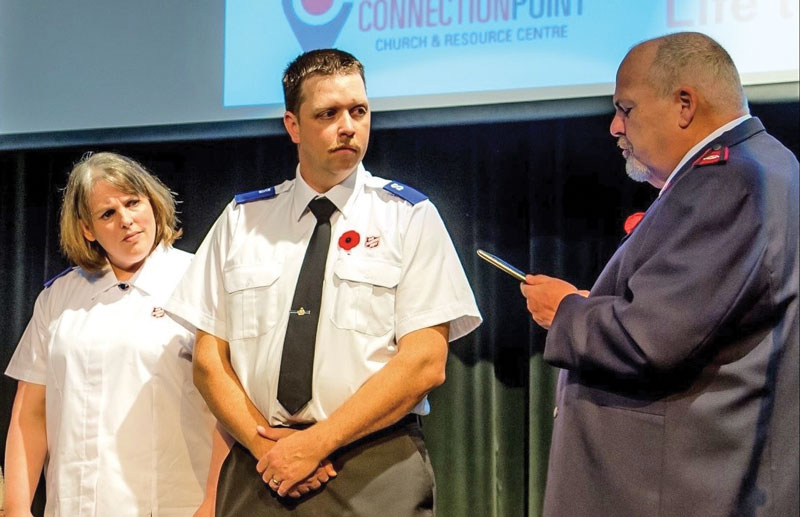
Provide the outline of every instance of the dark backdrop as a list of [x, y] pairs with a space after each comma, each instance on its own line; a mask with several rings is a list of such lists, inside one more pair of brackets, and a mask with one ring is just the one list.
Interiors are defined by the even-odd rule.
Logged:
[[[485, 320], [476, 332], [452, 344], [446, 384], [431, 395], [433, 413], [423, 422], [436, 472], [439, 513], [443, 516], [488, 516], [539, 515], [552, 418], [554, 370], [543, 364], [539, 353], [546, 333], [531, 323], [516, 282], [476, 258], [476, 247], [494, 252], [523, 269], [562, 277], [582, 288], [589, 288], [623, 235], [622, 224], [629, 213], [646, 209], [657, 193], [653, 188], [626, 179], [623, 160], [608, 132], [609, 115], [536, 121], [374, 131], [364, 165], [375, 174], [407, 183], [428, 195], [438, 207], [460, 255]], [[178, 194], [185, 235], [176, 246], [193, 252], [214, 220], [234, 193], [272, 185], [294, 176], [295, 150], [286, 136], [272, 137], [9, 151], [0, 153], [0, 308], [0, 368], [6, 365], [25, 326], [42, 283], [68, 265], [58, 251], [57, 221], [61, 190], [72, 164], [87, 150], [114, 150], [140, 161]], [[798, 155], [798, 102], [754, 104], [752, 110], [775, 136]], [[0, 438], [5, 439], [15, 383], [4, 376], [0, 382]]]

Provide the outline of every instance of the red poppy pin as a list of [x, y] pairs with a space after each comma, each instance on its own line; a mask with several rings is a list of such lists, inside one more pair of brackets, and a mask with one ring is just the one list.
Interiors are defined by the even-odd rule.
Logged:
[[355, 231], [351, 230], [342, 234], [339, 239], [338, 243], [340, 248], [344, 249], [346, 251], [350, 250], [359, 244], [360, 240], [360, 235]]
[[641, 221], [646, 213], [642, 212], [637, 212], [630, 215], [626, 220], [624, 224], [624, 229], [626, 234], [630, 234]]

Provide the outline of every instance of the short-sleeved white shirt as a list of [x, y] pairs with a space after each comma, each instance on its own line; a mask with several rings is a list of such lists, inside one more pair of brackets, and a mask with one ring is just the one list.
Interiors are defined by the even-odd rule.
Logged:
[[[450, 341], [470, 333], [482, 320], [454, 246], [434, 205], [428, 199], [414, 204], [383, 189], [389, 181], [372, 176], [360, 165], [356, 172], [324, 195], [339, 208], [331, 218], [331, 239], [324, 280], [313, 371], [312, 401], [293, 417], [277, 402], [277, 389], [284, 338], [296, 284], [304, 254], [317, 220], [306, 206], [317, 194], [304, 182], [298, 171], [296, 178], [275, 187], [275, 197], [239, 204], [232, 202], [223, 212], [196, 253], [195, 259], [169, 301], [168, 310], [198, 328], [229, 342], [233, 368], [251, 400], [272, 425], [324, 420], [358, 390], [361, 385], [396, 354], [396, 341], [411, 331], [450, 322]], [[358, 244], [351, 248], [340, 240], [347, 231], [358, 235]], [[423, 415], [429, 411], [426, 399], [414, 411]]]
[[190, 254], [175, 249], [158, 247], [123, 290], [111, 270], [91, 277], [78, 267], [57, 280], [37, 297], [32, 317], [5, 373], [16, 379], [46, 386], [46, 424], [49, 454], [46, 469], [46, 516], [191, 516], [202, 501], [207, 474], [214, 420], [192, 382], [191, 357], [194, 334], [166, 316], [163, 305], [192, 258]]

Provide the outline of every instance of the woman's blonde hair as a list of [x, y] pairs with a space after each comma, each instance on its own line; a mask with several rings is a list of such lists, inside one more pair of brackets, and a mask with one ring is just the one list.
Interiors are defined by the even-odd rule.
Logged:
[[105, 181], [125, 193], [146, 197], [152, 206], [156, 227], [153, 249], [160, 244], [170, 245], [181, 236], [182, 231], [177, 226], [179, 221], [176, 215], [176, 202], [173, 193], [157, 178], [149, 173], [142, 165], [127, 157], [111, 152], [87, 153], [72, 169], [64, 192], [60, 217], [60, 243], [63, 252], [70, 261], [91, 273], [98, 272], [107, 266], [106, 252], [97, 241], [89, 241], [84, 237], [83, 228], [92, 228], [89, 200], [94, 185], [99, 181]]

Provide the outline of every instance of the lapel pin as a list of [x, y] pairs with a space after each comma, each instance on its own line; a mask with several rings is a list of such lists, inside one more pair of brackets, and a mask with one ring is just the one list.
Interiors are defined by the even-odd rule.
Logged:
[[355, 230], [351, 230], [342, 234], [338, 242], [339, 247], [346, 251], [350, 250], [359, 244], [360, 240], [360, 236]]

